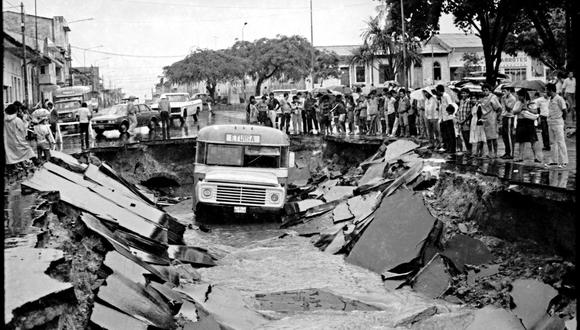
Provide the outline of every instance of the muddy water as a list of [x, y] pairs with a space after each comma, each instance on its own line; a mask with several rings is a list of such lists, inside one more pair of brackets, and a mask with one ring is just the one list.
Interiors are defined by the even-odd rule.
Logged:
[[[425, 298], [406, 288], [394, 291], [390, 291], [384, 287], [380, 275], [359, 267], [346, 263], [343, 256], [326, 254], [315, 248], [309, 238], [297, 236], [290, 230], [279, 229], [279, 223], [255, 224], [211, 225], [209, 234], [189, 229], [184, 234], [185, 243], [205, 247], [221, 257], [216, 267], [199, 269], [203, 281], [238, 290], [245, 299], [247, 305], [272, 319], [265, 327], [269, 329], [368, 329], [386, 329], [393, 328], [406, 318], [435, 305], [442, 314], [457, 310], [457, 306]], [[339, 307], [334, 310], [298, 311], [285, 314], [274, 311], [259, 310], [255, 295], [282, 291], [308, 289], [310, 288], [324, 289], [341, 296], [357, 300], [380, 307], [381, 311], [341, 311]], [[185, 202], [166, 209], [181, 221], [194, 222], [190, 207]]]

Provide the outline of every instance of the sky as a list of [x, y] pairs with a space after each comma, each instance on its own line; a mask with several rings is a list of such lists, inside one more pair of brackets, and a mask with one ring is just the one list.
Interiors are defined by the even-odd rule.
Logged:
[[[46, 17], [63, 16], [70, 23], [69, 41], [72, 47], [73, 66], [99, 66], [106, 87], [121, 87], [128, 94], [151, 99], [152, 88], [162, 74], [163, 67], [179, 60], [197, 48], [220, 49], [230, 47], [237, 39], [251, 41], [264, 37], [273, 38], [277, 35], [300, 35], [310, 39], [310, 0], [282, 1], [266, 0], [50, 0], [36, 0], [37, 15]], [[361, 34], [369, 18], [375, 14], [378, 1], [366, 0], [312, 0], [314, 41], [314, 46], [331, 45], [355, 45], [362, 43]], [[440, 21], [441, 33], [461, 32], [452, 25], [452, 16], [443, 16]], [[18, 0], [2, 0], [4, 10], [19, 11]], [[26, 13], [34, 15], [35, 0], [22, 0]]]

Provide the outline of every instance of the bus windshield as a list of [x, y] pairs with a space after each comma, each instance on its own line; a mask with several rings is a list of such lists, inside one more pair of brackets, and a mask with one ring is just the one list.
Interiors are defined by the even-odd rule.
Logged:
[[57, 111], [66, 110], [76, 109], [80, 107], [81, 103], [77, 100], [73, 100], [66, 102], [62, 102], [56, 103], [54, 104], [55, 108]]
[[198, 142], [197, 162], [202, 164], [228, 166], [244, 167], [267, 168], [274, 168], [287, 167], [288, 160], [286, 155], [288, 151], [288, 147], [230, 145]]

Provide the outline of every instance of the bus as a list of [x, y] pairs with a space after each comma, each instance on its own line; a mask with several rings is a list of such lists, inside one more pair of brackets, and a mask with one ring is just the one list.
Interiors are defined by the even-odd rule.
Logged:
[[286, 200], [287, 183], [289, 167], [293, 162], [293, 154], [289, 150], [289, 138], [285, 133], [279, 130], [265, 126], [228, 124], [203, 127], [198, 133], [194, 166], [194, 180], [193, 209], [197, 218], [201, 221], [205, 220], [208, 213], [216, 208], [237, 214], [255, 214], [262, 213], [281, 214]]
[[77, 133], [79, 129], [77, 114], [82, 102], [87, 102], [88, 104], [93, 96], [90, 86], [71, 86], [67, 87], [59, 87], [53, 94], [54, 102], [54, 106], [58, 114], [58, 125], [60, 132]]

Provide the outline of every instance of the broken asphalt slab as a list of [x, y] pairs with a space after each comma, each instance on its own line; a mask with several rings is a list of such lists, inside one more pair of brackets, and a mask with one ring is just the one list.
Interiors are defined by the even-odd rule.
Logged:
[[520, 279], [512, 282], [512, 290], [510, 294], [515, 307], [512, 311], [518, 317], [522, 320], [522, 322], [526, 329], [532, 329], [548, 316], [547, 311], [551, 300], [558, 295], [558, 292], [551, 286], [539, 281], [531, 279]]
[[492, 256], [489, 250], [482, 241], [470, 237], [462, 234], [458, 234], [445, 243], [444, 251], [440, 253], [450, 259], [458, 271], [463, 273], [465, 270], [465, 264], [477, 266], [491, 262]]
[[331, 187], [325, 192], [323, 196], [324, 200], [328, 203], [330, 202], [342, 200], [346, 198], [351, 197], [353, 196], [353, 192], [356, 187], [350, 186], [335, 186]]
[[380, 274], [386, 271], [390, 271], [396, 267], [410, 263], [420, 256], [423, 243], [431, 231], [436, 221], [425, 206], [421, 195], [413, 193], [407, 190], [401, 190], [392, 196], [384, 198], [374, 215], [374, 220], [369, 224], [356, 243], [346, 259], [349, 263], [363, 267]]
[[94, 324], [104, 329], [141, 329], [145, 330], [148, 329], [148, 323], [133, 317], [117, 310], [104, 305], [98, 302], [95, 302], [91, 313], [90, 321]]
[[211, 267], [216, 265], [214, 257], [210, 255], [208, 251], [204, 249], [196, 247], [191, 246], [177, 245], [169, 245], [167, 250], [169, 258], [178, 260], [185, 263], [189, 263], [195, 266], [200, 267]]
[[53, 262], [63, 259], [63, 251], [55, 249], [44, 249], [36, 248], [20, 247], [4, 250], [4, 256], [5, 262], [4, 267], [5, 277], [4, 282], [11, 285], [5, 285], [4, 293], [5, 311], [4, 317], [7, 325], [13, 318], [13, 311], [26, 305], [35, 304], [36, 302], [49, 296], [55, 297], [67, 295], [63, 302], [73, 303], [75, 301], [68, 301], [70, 298], [67, 292], [72, 293], [73, 287], [71, 283], [65, 283], [52, 278], [45, 273]]
[[355, 311], [353, 310], [368, 311], [378, 311], [383, 309], [376, 306], [372, 305], [353, 299], [343, 297], [322, 289], [308, 288], [310, 289], [295, 290], [261, 294], [256, 294], [257, 308], [261, 310], [269, 310], [287, 314], [292, 314], [302, 312], [322, 310]]
[[411, 285], [414, 290], [434, 299], [440, 297], [448, 290], [451, 285], [451, 276], [444, 259], [440, 254], [436, 254], [414, 277], [411, 281]]

